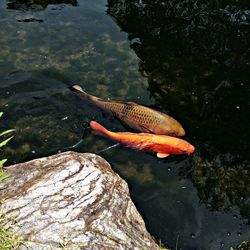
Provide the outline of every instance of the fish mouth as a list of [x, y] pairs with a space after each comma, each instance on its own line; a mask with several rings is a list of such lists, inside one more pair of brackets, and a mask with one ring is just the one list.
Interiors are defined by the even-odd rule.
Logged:
[[178, 137], [182, 137], [185, 136], [186, 133], [184, 129], [182, 127], [177, 129], [175, 128], [176, 129], [172, 129], [171, 133], [170, 130], [167, 134], [170, 136]]
[[188, 154], [192, 154], [195, 150], [195, 147], [191, 145], [188, 151]]
[[188, 155], [192, 154], [195, 150], [195, 147], [191, 145], [187, 148], [182, 150], [183, 155], [184, 154], [188, 154]]
[[175, 137], [181, 137], [185, 136], [186, 132], [185, 134], [184, 128], [182, 131], [177, 131], [170, 133], [172, 132], [168, 132], [167, 135]]

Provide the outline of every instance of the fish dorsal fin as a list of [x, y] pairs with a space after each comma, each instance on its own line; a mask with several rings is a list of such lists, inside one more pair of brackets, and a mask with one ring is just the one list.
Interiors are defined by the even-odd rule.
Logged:
[[134, 102], [126, 102], [127, 104], [133, 106], [137, 106], [138, 104]]
[[157, 157], [160, 158], [165, 158], [169, 156], [171, 154], [158, 153], [157, 152]]

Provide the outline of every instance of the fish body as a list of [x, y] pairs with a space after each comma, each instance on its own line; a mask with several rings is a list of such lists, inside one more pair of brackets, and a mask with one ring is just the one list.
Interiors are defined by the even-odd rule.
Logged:
[[111, 139], [117, 141], [130, 147], [136, 149], [144, 151], [156, 153], [158, 158], [164, 158], [172, 154], [190, 154], [194, 152], [195, 148], [191, 144], [186, 141], [182, 139], [165, 135], [160, 135], [145, 133], [118, 132], [113, 132], [109, 131], [102, 126], [98, 123], [94, 121], [90, 121], [90, 126], [94, 132], [94, 133]]
[[81, 97], [93, 103], [97, 106], [103, 110], [111, 113], [125, 124], [132, 128], [142, 132], [175, 136], [184, 136], [185, 132], [183, 128], [179, 122], [170, 116], [161, 112], [138, 104], [133, 102], [128, 102], [110, 101], [104, 100], [94, 96], [90, 95], [83, 91], [79, 85], [74, 85], [70, 88], [75, 92]]

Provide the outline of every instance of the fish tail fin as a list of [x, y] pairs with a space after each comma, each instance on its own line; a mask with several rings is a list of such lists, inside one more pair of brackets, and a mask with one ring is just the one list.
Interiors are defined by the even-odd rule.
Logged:
[[109, 131], [103, 127], [103, 126], [98, 123], [94, 121], [91, 121], [90, 123], [90, 127], [91, 127], [95, 134], [108, 137], [109, 135]]
[[95, 98], [91, 95], [85, 92], [80, 85], [75, 84], [69, 87], [71, 91], [75, 92], [77, 94], [81, 97], [83, 97], [87, 99], [88, 100], [89, 100], [93, 101], [91, 100]]
[[69, 87], [71, 91], [72, 90], [74, 92], [81, 93], [85, 93], [80, 85], [75, 84]]

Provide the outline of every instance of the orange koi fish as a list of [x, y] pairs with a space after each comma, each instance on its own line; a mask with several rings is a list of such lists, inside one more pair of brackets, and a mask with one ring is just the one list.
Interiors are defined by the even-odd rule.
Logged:
[[145, 133], [118, 132], [113, 132], [109, 131], [102, 126], [98, 123], [94, 121], [90, 121], [90, 126], [95, 134], [103, 136], [119, 142], [128, 146], [132, 148], [144, 151], [156, 153], [158, 158], [164, 158], [172, 154], [190, 154], [194, 152], [195, 148], [191, 144], [186, 141], [182, 139], [165, 135], [160, 135]]

